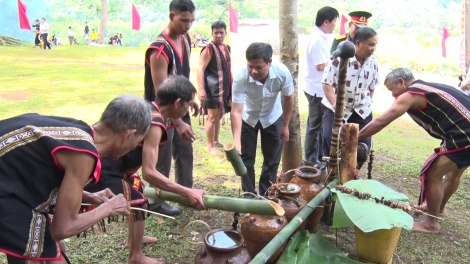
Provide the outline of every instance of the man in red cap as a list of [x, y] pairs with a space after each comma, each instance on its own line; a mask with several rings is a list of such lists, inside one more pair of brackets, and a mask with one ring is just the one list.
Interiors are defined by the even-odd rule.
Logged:
[[337, 47], [341, 42], [346, 41], [352, 41], [354, 37], [356, 30], [359, 28], [368, 26], [368, 19], [373, 16], [372, 15], [371, 13], [364, 11], [356, 11], [349, 13], [350, 18], [349, 27], [349, 33], [336, 37], [333, 41], [332, 47], [331, 48], [330, 53], [332, 53], [336, 51]]

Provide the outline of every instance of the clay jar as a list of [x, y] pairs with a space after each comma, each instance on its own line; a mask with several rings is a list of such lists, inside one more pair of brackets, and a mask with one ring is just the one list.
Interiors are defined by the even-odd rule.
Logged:
[[[279, 204], [284, 208], [285, 212], [285, 216], [288, 222], [289, 222], [304, 208], [305, 204], [305, 200], [301, 197], [300, 192], [301, 189], [299, 185], [291, 183], [281, 183], [277, 184], [279, 188], [278, 190], [279, 194], [278, 197], [281, 201]], [[304, 220], [296, 231], [305, 230], [305, 222]], [[299, 202], [295, 202], [293, 199], [297, 200]]]
[[224, 230], [218, 229], [213, 231], [216, 238], [215, 245], [213, 242], [213, 238], [211, 232], [207, 233], [204, 240], [205, 246], [196, 256], [194, 264], [246, 264], [250, 262], [251, 258], [244, 243], [244, 237], [236, 231], [232, 230]]
[[[311, 201], [325, 186], [320, 182], [321, 170], [314, 167], [306, 166], [302, 166], [296, 169], [293, 179], [289, 182], [299, 185], [301, 189], [300, 191], [300, 195], [307, 203]], [[311, 233], [316, 233], [318, 229], [319, 222], [323, 213], [323, 209], [324, 201], [318, 206], [322, 206], [315, 209], [306, 220], [305, 228]]]
[[[245, 239], [246, 246], [251, 257], [254, 258], [287, 224], [287, 220], [285, 216], [265, 216], [249, 214], [246, 214], [242, 221], [241, 228], [241, 233]], [[269, 264], [274, 264], [277, 260], [286, 246], [285, 242], [273, 255], [266, 263]]]

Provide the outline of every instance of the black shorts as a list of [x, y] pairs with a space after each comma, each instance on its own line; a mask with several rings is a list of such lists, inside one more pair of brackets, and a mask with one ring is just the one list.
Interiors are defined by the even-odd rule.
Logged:
[[459, 150], [461, 151], [452, 152], [444, 154], [446, 156], [451, 160], [456, 163], [459, 169], [462, 168], [464, 168], [470, 166], [470, 148], [465, 148], [467, 149]]

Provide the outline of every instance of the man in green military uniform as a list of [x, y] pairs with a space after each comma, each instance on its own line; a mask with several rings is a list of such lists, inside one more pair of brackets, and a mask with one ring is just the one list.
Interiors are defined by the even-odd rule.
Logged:
[[363, 27], [368, 26], [368, 19], [373, 16], [372, 15], [371, 13], [364, 11], [356, 11], [349, 13], [351, 20], [349, 23], [349, 33], [336, 37], [333, 41], [332, 47], [331, 48], [330, 53], [332, 53], [336, 51], [337, 47], [341, 42], [346, 41], [350, 41], [354, 43], [353, 39], [355, 33], [357, 29]]

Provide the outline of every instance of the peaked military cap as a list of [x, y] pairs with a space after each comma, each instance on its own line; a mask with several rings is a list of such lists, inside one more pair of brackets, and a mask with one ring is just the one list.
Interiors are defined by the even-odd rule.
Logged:
[[372, 18], [372, 14], [366, 11], [353, 11], [355, 12], [350, 12], [349, 15], [351, 17], [351, 21], [357, 26], [360, 27], [364, 27], [368, 25], [368, 20], [371, 16]]

